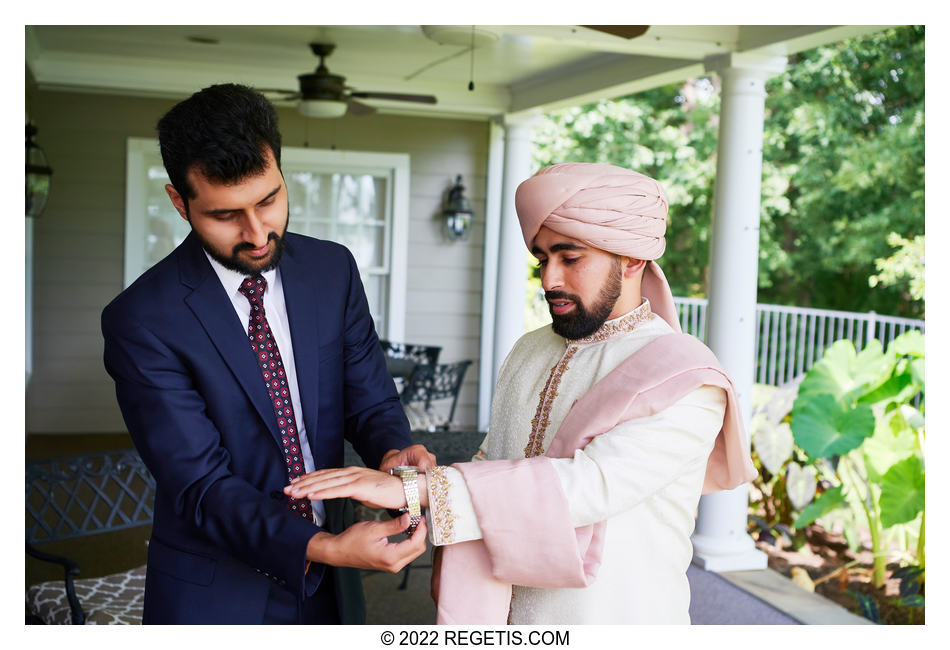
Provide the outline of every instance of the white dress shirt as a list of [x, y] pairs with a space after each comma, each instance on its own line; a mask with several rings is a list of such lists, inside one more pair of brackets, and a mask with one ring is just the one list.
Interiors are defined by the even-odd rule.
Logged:
[[[266, 318], [281, 354], [281, 359], [287, 376], [305, 470], [308, 473], [314, 471], [315, 467], [306, 432], [296, 374], [291, 335], [279, 269], [273, 269], [262, 274], [267, 284], [263, 299]], [[204, 251], [227, 294], [244, 328], [245, 337], [250, 317], [250, 302], [239, 290], [246, 276], [226, 268]], [[322, 500], [313, 500], [312, 504], [315, 524], [321, 525], [325, 519], [325, 510]]]

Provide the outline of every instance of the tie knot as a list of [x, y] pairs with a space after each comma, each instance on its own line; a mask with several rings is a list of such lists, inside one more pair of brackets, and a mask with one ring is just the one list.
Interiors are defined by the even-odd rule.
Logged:
[[253, 303], [261, 300], [267, 287], [267, 281], [262, 275], [258, 275], [246, 277], [239, 288], [239, 292], [243, 294], [249, 301]]

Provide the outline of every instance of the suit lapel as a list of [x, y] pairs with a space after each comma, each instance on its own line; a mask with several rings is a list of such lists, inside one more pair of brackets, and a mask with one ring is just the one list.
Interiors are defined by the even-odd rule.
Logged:
[[315, 289], [305, 280], [309, 277], [300, 258], [294, 255], [289, 234], [288, 241], [279, 267], [290, 329], [299, 394], [302, 404], [297, 408], [302, 409], [302, 417], [315, 460], [317, 455], [314, 445], [316, 443], [317, 407], [319, 364], [318, 308]]
[[239, 320], [228, 296], [206, 258], [196, 237], [191, 233], [181, 245], [181, 282], [193, 290], [185, 297], [185, 302], [199, 320], [219, 353], [267, 426], [275, 441], [281, 444], [274, 408], [268, 396], [259, 365], [251, 349], [243, 324]]

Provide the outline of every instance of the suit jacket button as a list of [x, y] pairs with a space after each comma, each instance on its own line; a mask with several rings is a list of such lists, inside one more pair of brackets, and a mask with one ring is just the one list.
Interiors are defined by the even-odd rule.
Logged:
[[280, 490], [274, 490], [270, 492], [270, 497], [273, 499], [282, 499], [285, 497], [284, 493]]

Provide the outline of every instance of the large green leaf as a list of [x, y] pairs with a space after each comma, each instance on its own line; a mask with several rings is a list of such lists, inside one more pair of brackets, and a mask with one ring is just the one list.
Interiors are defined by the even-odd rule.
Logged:
[[871, 408], [867, 405], [859, 404], [852, 408], [842, 403], [829, 394], [800, 394], [792, 413], [791, 426], [796, 444], [804, 450], [811, 460], [845, 454], [861, 445], [863, 441], [875, 432], [875, 419]]
[[887, 353], [899, 356], [909, 355], [916, 357], [924, 357], [925, 351], [925, 338], [923, 333], [915, 329], [906, 332], [897, 337], [890, 342], [887, 349]]
[[763, 466], [773, 475], [779, 474], [784, 463], [791, 457], [794, 445], [792, 433], [787, 423], [779, 423], [776, 427], [770, 423], [764, 413], [760, 413], [754, 421], [758, 426], [753, 427], [752, 443]]
[[884, 527], [888, 527], [913, 520], [918, 514], [924, 510], [925, 500], [925, 479], [923, 462], [919, 456], [913, 455], [894, 465], [884, 476], [881, 483], [881, 495], [880, 499], [881, 517], [881, 522]]
[[800, 511], [806, 507], [813, 499], [816, 491], [817, 483], [817, 473], [813, 465], [804, 468], [792, 461], [788, 466], [786, 477], [786, 493], [794, 509]]
[[825, 492], [803, 510], [793, 524], [794, 528], [799, 529], [813, 522], [817, 519], [841, 506], [844, 502], [843, 490], [842, 486], [838, 486]]
[[864, 464], [869, 479], [873, 481], [880, 481], [893, 465], [914, 453], [917, 447], [916, 434], [908, 425], [902, 410], [898, 409], [878, 418], [873, 436], [866, 440], [861, 448], [864, 454]]
[[922, 390], [925, 385], [925, 361], [922, 357], [913, 360], [910, 364], [910, 370], [916, 382], [920, 385]]
[[850, 403], [868, 392], [875, 390], [888, 379], [897, 360], [893, 355], [884, 355], [880, 342], [872, 339], [861, 352], [857, 353], [852, 342], [845, 338], [836, 342], [825, 351], [822, 359], [810, 369], [799, 388], [799, 395], [813, 393], [826, 393]]
[[826, 393], [838, 397], [845, 393], [851, 382], [849, 369], [856, 356], [853, 344], [847, 340], [839, 340], [826, 349], [822, 357], [808, 372], [799, 387], [798, 399], [809, 393]]
[[875, 389], [861, 396], [858, 402], [876, 406], [886, 407], [889, 403], [906, 403], [915, 396], [923, 386], [917, 382], [912, 372], [909, 370], [892, 376]]
[[872, 339], [861, 352], [857, 354], [850, 368], [850, 374], [853, 384], [847, 389], [850, 397], [847, 401], [857, 399], [866, 393], [874, 390], [886, 381], [891, 375], [897, 360], [894, 356], [885, 354], [879, 341]]

